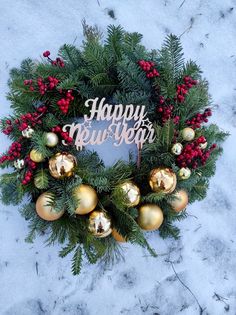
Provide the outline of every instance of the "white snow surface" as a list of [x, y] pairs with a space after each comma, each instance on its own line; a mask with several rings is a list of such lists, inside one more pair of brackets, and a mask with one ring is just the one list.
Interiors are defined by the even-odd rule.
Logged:
[[[63, 259], [58, 257], [59, 246], [45, 247], [45, 237], [38, 237], [34, 244], [27, 244], [24, 240], [27, 234], [27, 223], [22, 218], [15, 207], [7, 207], [1, 204], [0, 217], [0, 315], [78, 314], [89, 315], [127, 314], [192, 315], [201, 314], [198, 302], [203, 309], [202, 314], [216, 315], [227, 314], [236, 315], [236, 211], [236, 174], [235, 167], [236, 105], [236, 0], [194, 0], [138, 0], [115, 0], [111, 1], [99, 0], [59, 0], [55, 1], [1, 0], [0, 37], [0, 52], [1, 116], [12, 113], [5, 97], [10, 68], [20, 65], [21, 60], [27, 57], [40, 58], [42, 52], [48, 49], [54, 55], [62, 44], [66, 43], [80, 45], [82, 38], [81, 20], [85, 17], [88, 24], [97, 24], [104, 33], [108, 24], [122, 25], [127, 31], [138, 31], [144, 35], [143, 42], [148, 48], [159, 48], [166, 34], [171, 32], [181, 37], [186, 57], [197, 61], [209, 81], [215, 109], [211, 122], [215, 122], [222, 128], [229, 131], [231, 135], [224, 145], [224, 155], [218, 160], [216, 175], [212, 178], [207, 198], [188, 207], [189, 217], [179, 224], [183, 236], [177, 241], [170, 239], [164, 241], [155, 234], [150, 233], [148, 239], [159, 254], [159, 258], [153, 258], [137, 246], [127, 244], [123, 245], [125, 259], [105, 271], [101, 266], [84, 264], [81, 275], [76, 277], [72, 276], [70, 268], [70, 257]], [[1, 134], [1, 147], [4, 152], [10, 142]], [[190, 292], [185, 286], [189, 288], [196, 298]]]

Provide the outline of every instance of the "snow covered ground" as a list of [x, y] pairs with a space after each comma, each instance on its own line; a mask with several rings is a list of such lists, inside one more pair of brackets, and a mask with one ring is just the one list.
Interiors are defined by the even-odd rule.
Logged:
[[[1, 15], [0, 20], [0, 94], [1, 116], [10, 113], [9, 104], [5, 99], [9, 69], [20, 64], [21, 60], [26, 57], [37, 58], [47, 48], [55, 55], [59, 46], [64, 43], [80, 44], [82, 39], [81, 19], [85, 17], [88, 24], [97, 24], [104, 32], [108, 24], [120, 24], [129, 31], [137, 31], [144, 34], [143, 43], [150, 48], [159, 48], [166, 34], [170, 32], [180, 35], [185, 51], [186, 57], [194, 59], [201, 65], [205, 76], [210, 81], [210, 89], [215, 105], [215, 114], [211, 120], [232, 133], [224, 145], [224, 156], [218, 161], [216, 176], [212, 179], [208, 198], [189, 207], [189, 218], [180, 223], [183, 237], [178, 241], [169, 240], [164, 241], [151, 234], [149, 240], [160, 255], [157, 259], [149, 257], [140, 248], [124, 244], [125, 261], [121, 261], [107, 271], [99, 266], [89, 266], [85, 265], [79, 277], [72, 277], [70, 270], [70, 257], [63, 259], [57, 258], [58, 247], [45, 247], [43, 236], [32, 245], [23, 242], [27, 232], [27, 224], [19, 215], [16, 207], [1, 206], [0, 215], [0, 315], [55, 315], [68, 314], [95, 315], [126, 314], [193, 315], [200, 314], [200, 306], [203, 310], [202, 314], [216, 315], [227, 314], [236, 315], [236, 173], [235, 168], [236, 104], [236, 0], [194, 0], [131, 0], [127, 1], [81, 0], [34, 1], [26, 0], [0, 0]], [[5, 137], [1, 136], [2, 149], [5, 150], [8, 144]]]

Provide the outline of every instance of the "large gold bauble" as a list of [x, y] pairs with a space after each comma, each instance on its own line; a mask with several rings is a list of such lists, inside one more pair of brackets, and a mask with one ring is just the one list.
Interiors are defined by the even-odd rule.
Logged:
[[33, 148], [30, 152], [30, 159], [35, 162], [38, 163], [44, 161], [44, 157], [41, 152], [38, 151], [34, 149]]
[[81, 185], [75, 188], [73, 193], [74, 197], [78, 200], [78, 204], [76, 209], [75, 212], [76, 214], [83, 215], [88, 213], [95, 209], [96, 206], [98, 202], [98, 199], [96, 191], [91, 186], [83, 184], [81, 184]]
[[191, 175], [191, 170], [188, 168], [183, 167], [179, 170], [178, 174], [180, 178], [184, 180], [188, 179]]
[[140, 227], [144, 230], [155, 230], [159, 228], [163, 222], [164, 219], [163, 214], [163, 213], [160, 207], [154, 204], [148, 204], [144, 205], [139, 208], [138, 223]]
[[165, 194], [168, 194], [174, 191], [175, 188], [177, 183], [176, 175], [170, 168], [162, 167], [158, 167], [160, 168], [153, 169], [150, 173], [149, 179], [149, 183], [151, 188], [154, 192], [161, 192]]
[[65, 152], [59, 152], [49, 159], [49, 169], [51, 176], [57, 179], [62, 179], [67, 177], [71, 177], [74, 173], [74, 170], [77, 163], [76, 164], [76, 159], [72, 154]]
[[104, 211], [100, 210], [96, 210], [91, 213], [89, 217], [89, 224], [88, 228], [91, 234], [92, 233], [95, 237], [102, 238], [108, 236], [112, 231], [111, 224], [111, 220], [110, 218]]
[[182, 132], [182, 136], [185, 141], [191, 141], [193, 140], [195, 136], [195, 132], [192, 128], [188, 127], [187, 127], [183, 129]]
[[123, 190], [126, 196], [127, 202], [127, 206], [132, 207], [138, 205], [140, 201], [140, 190], [138, 186], [131, 181], [127, 181], [123, 183], [119, 186], [122, 190]]
[[175, 212], [179, 212], [185, 209], [188, 203], [188, 195], [186, 191], [184, 190], [180, 190], [176, 192], [175, 192], [173, 196], [175, 197], [174, 199], [169, 202], [172, 208]]
[[54, 195], [48, 192], [45, 192], [39, 196], [36, 202], [36, 211], [39, 216], [43, 219], [49, 221], [53, 221], [58, 219], [64, 214], [64, 210], [60, 211], [59, 212], [52, 208], [49, 204], [51, 201]]
[[44, 134], [45, 139], [46, 143], [46, 146], [50, 147], [54, 147], [58, 144], [59, 140], [59, 139], [56, 133], [52, 132], [48, 132]]
[[119, 233], [118, 232], [115, 228], [113, 228], [112, 233], [113, 238], [117, 241], [120, 242], [126, 242], [126, 239]]

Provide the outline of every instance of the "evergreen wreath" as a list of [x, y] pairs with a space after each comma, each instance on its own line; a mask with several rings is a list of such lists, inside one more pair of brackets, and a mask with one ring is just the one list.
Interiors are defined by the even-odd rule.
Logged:
[[[59, 57], [53, 60], [49, 51], [45, 51], [40, 62], [27, 59], [22, 62], [20, 69], [12, 69], [10, 74], [8, 99], [11, 103], [13, 114], [1, 120], [1, 129], [13, 142], [7, 152], [0, 156], [1, 168], [15, 167], [0, 177], [2, 203], [17, 205], [21, 203], [21, 214], [29, 223], [29, 234], [26, 240], [31, 243], [38, 234], [46, 233], [48, 245], [58, 242], [64, 246], [60, 252], [62, 258], [73, 251], [72, 273], [76, 274], [80, 273], [82, 258], [86, 257], [91, 264], [101, 259], [106, 262], [111, 261], [120, 254], [119, 241], [129, 241], [145, 248], [154, 256], [158, 255], [149, 245], [144, 235], [145, 230], [158, 230], [157, 235], [163, 238], [170, 237], [178, 238], [180, 233], [174, 223], [187, 217], [187, 212], [183, 211], [187, 204], [205, 198], [210, 178], [215, 172], [216, 161], [222, 150], [220, 144], [227, 135], [214, 124], [204, 126], [212, 112], [207, 80], [201, 78], [201, 69], [192, 61], [184, 62], [182, 49], [179, 38], [173, 35], [167, 36], [161, 49], [149, 51], [140, 43], [143, 36], [137, 33], [127, 33], [121, 27], [109, 26], [107, 38], [104, 42], [98, 29], [84, 24], [84, 40], [81, 50], [72, 45], [63, 45], [59, 51]], [[155, 140], [151, 143], [145, 143], [141, 151], [138, 165], [131, 154], [129, 162], [118, 161], [111, 167], [106, 167], [96, 152], [85, 150], [77, 151], [73, 145], [73, 138], [61, 128], [76, 117], [81, 117], [89, 111], [84, 105], [86, 98], [104, 98], [113, 104], [123, 104], [144, 105], [155, 130]], [[64, 157], [71, 167], [69, 171], [65, 170], [60, 178], [53, 166]], [[88, 201], [94, 202], [88, 212], [82, 213]], [[85, 195], [80, 191], [85, 188]]]

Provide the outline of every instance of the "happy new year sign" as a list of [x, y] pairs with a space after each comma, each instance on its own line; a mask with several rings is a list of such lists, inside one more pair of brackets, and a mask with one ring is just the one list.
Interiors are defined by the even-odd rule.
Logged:
[[[96, 98], [94, 99], [89, 99], [85, 101], [85, 106], [90, 109], [90, 115], [84, 115], [84, 121], [81, 123], [73, 122], [72, 124], [68, 124], [63, 127], [63, 131], [69, 132], [69, 136], [73, 138], [77, 150], [81, 150], [85, 146], [89, 144], [92, 145], [99, 145], [106, 141], [109, 138], [113, 139], [114, 146], [118, 146], [123, 143], [130, 144], [135, 143], [139, 149], [141, 148], [145, 142], [153, 143], [155, 136], [153, 125], [147, 116], [145, 109], [145, 105], [135, 105], [131, 104], [127, 105], [119, 104], [114, 105], [105, 103], [105, 98], [100, 99]], [[101, 121], [106, 121], [111, 123], [105, 129], [95, 130], [93, 129], [92, 120]], [[65, 140], [62, 144], [66, 145]]]

